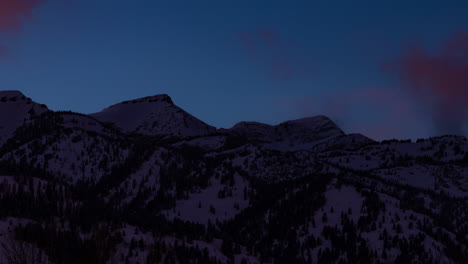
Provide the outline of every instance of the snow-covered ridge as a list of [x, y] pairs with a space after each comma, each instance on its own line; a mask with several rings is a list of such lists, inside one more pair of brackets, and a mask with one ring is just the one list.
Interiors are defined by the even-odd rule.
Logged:
[[127, 101], [108, 107], [100, 112], [91, 114], [91, 116], [101, 121], [113, 123], [127, 133], [133, 133], [149, 135], [159, 135], [185, 137], [204, 136], [215, 133], [216, 129], [210, 126], [186, 112], [174, 104], [171, 98], [164, 94]]
[[19, 91], [0, 91], [0, 145], [2, 145], [23, 122], [28, 120], [31, 116], [40, 114], [49, 111], [46, 105], [36, 103]]
[[233, 127], [228, 131], [244, 136], [252, 141], [265, 144], [265, 147], [280, 150], [294, 150], [309, 149], [320, 142], [345, 135], [345, 133], [332, 121], [328, 118], [322, 115], [317, 116], [287, 121], [274, 126], [256, 122], [240, 122]]
[[[31, 242], [51, 258], [57, 254], [75, 256], [75, 249], [57, 249], [57, 245], [70, 243], [76, 233], [76, 245], [103, 246], [99, 251], [113, 255], [109, 261], [102, 259], [76, 263], [263, 263], [351, 263], [463, 263], [467, 259], [468, 217], [468, 141], [465, 137], [449, 136], [416, 140], [391, 140], [376, 142], [360, 134], [346, 134], [324, 115], [270, 125], [253, 122], [242, 122], [230, 129], [216, 130], [177, 107], [168, 95], [158, 95], [119, 103], [90, 116], [71, 112], [48, 112], [38, 115], [47, 109], [16, 91], [0, 92], [0, 123], [17, 129], [0, 149], [0, 200], [2, 216], [0, 223], [0, 263], [2, 258], [2, 241], [16, 229], [33, 234]], [[168, 140], [126, 133], [179, 136]], [[35, 222], [34, 229], [19, 226], [22, 222]]]
[[165, 102], [169, 104], [174, 104], [171, 97], [169, 95], [165, 94], [158, 94], [160, 95], [149, 96], [138, 99], [127, 101], [122, 102], [123, 104], [132, 103], [151, 102]]
[[6, 96], [7, 97], [24, 97], [24, 94], [21, 92], [17, 90], [2, 90], [4, 91], [0, 91], [0, 97]]

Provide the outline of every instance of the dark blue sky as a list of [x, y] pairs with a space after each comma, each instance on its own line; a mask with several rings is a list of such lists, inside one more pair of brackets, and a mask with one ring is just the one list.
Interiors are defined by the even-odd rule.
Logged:
[[235, 1], [73, 0], [48, 0], [38, 4], [32, 11], [32, 16], [25, 18], [16, 27], [0, 26], [0, 42], [5, 52], [0, 58], [0, 90], [20, 90], [38, 102], [45, 103], [53, 110], [71, 110], [86, 113], [96, 112], [109, 105], [124, 100], [163, 93], [169, 94], [178, 105], [209, 124], [219, 127], [229, 127], [240, 121], [247, 120], [275, 124], [285, 120], [320, 114], [330, 115], [347, 132], [359, 132], [378, 139], [391, 137], [414, 138], [435, 135], [430, 109], [401, 84], [396, 75], [381, 70], [384, 63], [393, 61], [414, 43], [419, 43], [435, 54], [445, 39], [450, 39], [454, 33], [468, 31], [468, 1]]

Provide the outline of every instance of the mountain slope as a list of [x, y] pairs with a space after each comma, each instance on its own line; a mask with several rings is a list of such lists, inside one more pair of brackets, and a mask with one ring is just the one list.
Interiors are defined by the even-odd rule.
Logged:
[[87, 116], [68, 112], [55, 112], [49, 111], [40, 115], [31, 117], [22, 125], [15, 130], [14, 134], [0, 149], [0, 161], [15, 167], [14, 163], [26, 165], [30, 168], [39, 168], [47, 174], [53, 175], [61, 182], [65, 181], [75, 183], [80, 180], [96, 181], [109, 172], [113, 167], [123, 163], [127, 156], [130, 146], [126, 139], [119, 133], [111, 128], [105, 126], [98, 121]]
[[100, 112], [89, 115], [101, 121], [113, 123], [120, 128], [126, 133], [134, 133], [148, 135], [159, 135], [183, 137], [204, 136], [215, 133], [216, 129], [208, 125], [189, 114], [174, 104], [169, 96], [165, 95], [157, 95], [124, 102], [108, 107]]
[[48, 111], [47, 106], [38, 104], [25, 96], [25, 95], [18, 91], [0, 91], [0, 146], [11, 136], [15, 129], [19, 127], [24, 121], [28, 120], [31, 116], [40, 114], [44, 112]]
[[122, 103], [90, 116], [77, 113], [45, 111], [37, 115], [26, 115], [26, 120], [11, 122], [7, 114], [0, 121], [11, 125], [14, 131], [0, 148], [0, 263], [22, 248], [35, 254], [22, 256], [40, 258], [42, 263], [145, 263], [373, 263], [465, 263], [468, 255], [468, 140], [461, 136], [445, 136], [412, 142], [407, 140], [374, 141], [360, 134], [346, 134], [327, 118], [320, 116], [284, 122], [275, 126], [251, 122], [241, 122], [232, 128], [217, 131], [175, 106], [168, 96], [155, 96]]
[[344, 135], [344, 132], [339, 128], [328, 118], [324, 116], [316, 116], [314, 117], [304, 118], [295, 120], [287, 121], [275, 126], [254, 122], [241, 122], [232, 127], [229, 131], [239, 135], [244, 136], [251, 142], [258, 142], [268, 148], [280, 150], [286, 150], [290, 151], [294, 150], [309, 149], [321, 142], [326, 140], [335, 138]]

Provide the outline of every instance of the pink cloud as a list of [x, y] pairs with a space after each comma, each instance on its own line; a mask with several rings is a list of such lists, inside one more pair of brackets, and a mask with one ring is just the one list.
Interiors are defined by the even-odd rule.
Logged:
[[461, 133], [463, 122], [468, 119], [468, 34], [464, 33], [456, 33], [444, 42], [440, 51], [432, 54], [425, 50], [423, 45], [419, 44], [414, 44], [403, 53], [395, 62], [385, 65], [384, 71], [396, 74], [400, 79], [405, 88], [409, 89], [416, 99], [418, 103], [422, 104], [430, 110], [434, 123], [439, 133]]
[[[37, 7], [40, 4], [44, 2], [44, 0], [0, 0], [0, 32], [4, 32], [13, 33], [18, 31], [23, 23], [27, 20], [31, 18], [33, 9]], [[0, 43], [0, 57], [4, 57], [8, 55], [8, 48]]]
[[275, 102], [288, 109], [292, 109], [293, 117], [302, 117], [323, 114], [327, 115], [332, 119], [343, 129], [349, 133], [361, 133], [365, 135], [378, 140], [394, 138], [404, 138], [410, 135], [419, 134], [426, 137], [427, 133], [422, 133], [428, 128], [423, 126], [425, 120], [421, 120], [419, 110], [414, 104], [411, 97], [404, 93], [396, 89], [391, 89], [379, 87], [371, 87], [325, 96], [303, 96], [300, 98], [288, 97], [280, 98]]
[[24, 21], [26, 19], [30, 18], [32, 14], [32, 10], [45, 0], [2, 0], [0, 3], [0, 30], [7, 31], [18, 30], [20, 26]]

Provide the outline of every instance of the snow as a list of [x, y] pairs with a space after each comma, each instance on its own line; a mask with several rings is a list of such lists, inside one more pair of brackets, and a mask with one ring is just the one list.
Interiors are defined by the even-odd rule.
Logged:
[[[153, 154], [140, 166], [138, 170], [130, 175], [121, 183], [117, 189], [111, 190], [110, 195], [114, 194], [118, 190], [124, 191], [127, 195], [122, 202], [123, 204], [127, 204], [133, 200], [136, 196], [138, 192], [143, 188], [147, 189], [151, 189], [151, 193], [147, 200], [151, 200], [156, 194], [159, 189], [160, 185], [160, 170], [163, 165], [164, 167], [164, 162], [161, 157], [169, 152], [163, 148], [157, 148]], [[110, 196], [106, 197], [110, 199]]]
[[[408, 239], [412, 236], [420, 234], [425, 234], [424, 247], [426, 252], [431, 253], [434, 257], [442, 255], [444, 246], [418, 229], [416, 223], [418, 220], [422, 221], [426, 216], [410, 210], [404, 210], [399, 207], [400, 201], [392, 197], [382, 193], [377, 193], [380, 200], [385, 203], [385, 211], [379, 213], [375, 230], [366, 231], [361, 229], [360, 234], [367, 242], [369, 249], [375, 249], [378, 254], [381, 254], [383, 249], [383, 241], [379, 238], [381, 233], [386, 229], [390, 237], [396, 236]], [[360, 217], [366, 215], [366, 212], [362, 209], [364, 198], [353, 186], [345, 185], [336, 186], [333, 182], [325, 193], [327, 203], [314, 215], [315, 227], [310, 223], [307, 226], [308, 234], [304, 234], [299, 231], [298, 235], [304, 239], [310, 234], [322, 238], [323, 244], [312, 251], [312, 258], [316, 260], [317, 256], [318, 250], [331, 247], [331, 243], [322, 235], [322, 231], [325, 226], [341, 228], [341, 215], [345, 213], [354, 224], [357, 224]], [[394, 261], [399, 252], [397, 248], [391, 248], [387, 252], [389, 261]], [[401, 232], [396, 232], [393, 227], [400, 224]], [[323, 214], [327, 214], [327, 220], [323, 222], [322, 218]], [[411, 228], [409, 224], [411, 221], [413, 224]], [[445, 231], [448, 235], [454, 235], [446, 231]], [[351, 214], [347, 214], [350, 209]], [[303, 230], [303, 228], [298, 228], [298, 230]], [[449, 261], [445, 258], [444, 261]]]
[[48, 111], [47, 106], [42, 106], [34, 102], [29, 98], [28, 98], [18, 91], [0, 91], [0, 146], [9, 138], [13, 135], [13, 133], [18, 127], [22, 125], [24, 121], [30, 118], [31, 114], [31, 110], [35, 112], [36, 116], [44, 112]]
[[109, 107], [97, 113], [89, 114], [100, 121], [113, 123], [127, 133], [135, 133], [149, 135], [164, 135], [184, 137], [203, 136], [215, 133], [216, 129], [206, 124], [184, 111], [173, 103], [169, 96], [165, 95], [155, 95], [157, 96], [147, 97], [117, 104]]
[[[4, 218], [0, 218], [0, 263], [8, 263], [6, 255], [8, 251], [12, 252], [9, 254], [15, 254], [15, 250], [21, 243], [25, 243], [20, 245], [23, 246], [28, 243], [21, 242], [14, 239], [14, 231], [16, 227], [21, 225], [25, 225], [29, 223], [33, 223], [33, 221], [27, 219], [12, 217], [8, 217]], [[31, 244], [27, 244], [32, 248], [38, 248]], [[5, 252], [5, 247], [8, 247], [7, 252]], [[30, 255], [28, 259], [33, 259]]]
[[83, 115], [79, 115], [71, 113], [61, 113], [61, 116], [64, 118], [63, 127], [69, 128], [73, 128], [96, 133], [112, 137], [116, 137], [115, 132], [106, 127], [99, 121], [89, 116]]
[[30, 144], [35, 143], [30, 142], [18, 147], [15, 151], [8, 153], [1, 158], [1, 160], [13, 160], [17, 162], [24, 160], [30, 162], [37, 167], [43, 167], [47, 163], [46, 170], [56, 175], [64, 178], [70, 182], [74, 183], [81, 179], [90, 179], [97, 180], [109, 172], [115, 166], [123, 163], [128, 156], [129, 150], [122, 148], [115, 144], [109, 144], [108, 138], [97, 135], [91, 138], [85, 131], [78, 129], [68, 135], [64, 133], [55, 138], [54, 135], [43, 136], [39, 141], [35, 141], [36, 143], [45, 147], [43, 152], [32, 155]]
[[[404, 185], [409, 185], [414, 187], [443, 192], [451, 196], [460, 197], [468, 197], [468, 170], [466, 166], [458, 165], [464, 158], [464, 154], [468, 152], [468, 144], [465, 137], [451, 136], [445, 136], [417, 142], [397, 141], [386, 142], [378, 144], [374, 143], [364, 146], [358, 149], [340, 148], [333, 149], [325, 148], [324, 151], [318, 153], [319, 159], [334, 165], [338, 168], [344, 168], [356, 171], [364, 171], [389, 181]], [[433, 164], [435, 162], [440, 164]]]
[[178, 147], [180, 146], [187, 145], [196, 147], [200, 147], [209, 150], [213, 150], [211, 151], [217, 150], [221, 148], [225, 145], [226, 140], [226, 136], [220, 135], [214, 135], [216, 136], [211, 136], [201, 137], [189, 140], [185, 140], [177, 142], [178, 143], [173, 144], [174, 147]]
[[[384, 245], [379, 235], [386, 229], [393, 237], [404, 238], [423, 233], [414, 223], [419, 220], [433, 221], [434, 217], [422, 214], [427, 210], [435, 214], [442, 208], [433, 196], [450, 196], [464, 199], [468, 198], [468, 170], [465, 157], [468, 150], [466, 137], [446, 136], [417, 141], [395, 141], [376, 142], [360, 134], [345, 135], [328, 117], [320, 116], [289, 121], [274, 126], [255, 122], [242, 122], [229, 129], [217, 130], [178, 108], [167, 95], [158, 95], [116, 104], [90, 116], [71, 113], [55, 112], [65, 120], [58, 125], [66, 132], [38, 136], [28, 142], [21, 142], [10, 152], [2, 156], [0, 160], [21, 161], [42, 168], [59, 177], [64, 177], [71, 185], [81, 179], [98, 180], [117, 166], [125, 163], [131, 149], [132, 137], [115, 130], [108, 123], [112, 123], [124, 132], [148, 135], [177, 136], [175, 140], [164, 142], [129, 175], [107, 193], [107, 200], [112, 199], [114, 194], [126, 194], [120, 201], [122, 206], [128, 205], [142, 189], [150, 193], [144, 198], [148, 201], [155, 197], [160, 188], [161, 171], [168, 166], [183, 167], [187, 165], [178, 151], [190, 146], [203, 149], [193, 155], [204, 155], [191, 165], [188, 177], [211, 171], [208, 186], [187, 188], [188, 198], [176, 201], [175, 207], [161, 212], [168, 220], [179, 219], [205, 225], [232, 219], [240, 212], [251, 205], [243, 193], [252, 187], [249, 180], [259, 180], [270, 183], [308, 176], [316, 173], [331, 172], [334, 179], [325, 192], [326, 204], [311, 216], [316, 226], [310, 222], [297, 230], [299, 238], [303, 241], [310, 235], [324, 239], [321, 249], [332, 246], [322, 235], [323, 227], [340, 227], [342, 213], [356, 224], [361, 216], [366, 216], [365, 194], [361, 189], [374, 192], [385, 205], [386, 211], [380, 211], [378, 217], [379, 226], [372, 230], [359, 230], [360, 234], [379, 255]], [[31, 108], [37, 114], [47, 112], [47, 108], [33, 102], [18, 91], [1, 91], [0, 96], [0, 146], [22, 124], [31, 120]], [[136, 227], [127, 225], [121, 228], [125, 233], [124, 241], [116, 251], [126, 252], [132, 239], [143, 239], [148, 245], [160, 239], [169, 243], [182, 242], [190, 246], [208, 249], [211, 255], [225, 262], [229, 260], [221, 252], [221, 240], [207, 241], [188, 241], [173, 237], [155, 237], [150, 233], [144, 233]], [[402, 200], [398, 195], [404, 191], [403, 187], [413, 190], [424, 208], [418, 213], [401, 206]], [[444, 246], [434, 238], [426, 236], [424, 243], [425, 250], [435, 256], [444, 256]], [[226, 150], [224, 145], [232, 134], [248, 138], [248, 143]], [[0, 184], [10, 189], [17, 186], [29, 191], [25, 186], [18, 186], [14, 176], [0, 176]], [[10, 219], [0, 219], [0, 235], [11, 231]], [[243, 253], [235, 256], [234, 263], [239, 263], [244, 256], [253, 263], [260, 262], [241, 248]], [[143, 261], [147, 255], [147, 249], [137, 249], [132, 262]], [[35, 191], [39, 185], [44, 189], [48, 182], [31, 176]], [[234, 175], [234, 184], [222, 183], [220, 177]], [[400, 250], [393, 248], [387, 251], [391, 263]], [[316, 259], [319, 248], [312, 250], [312, 256]], [[462, 225], [464, 220], [460, 217], [453, 221]], [[401, 232], [395, 231], [395, 224], [401, 225]], [[322, 220], [323, 213], [327, 213], [327, 221]], [[216, 164], [214, 168], [207, 169], [208, 164]], [[167, 192], [176, 192], [173, 185]], [[444, 230], [453, 239], [454, 234]], [[441, 262], [450, 261], [442, 257]]]
[[[163, 243], [169, 248], [174, 247], [177, 245], [183, 245], [190, 248], [197, 248], [202, 251], [206, 249], [210, 257], [214, 257], [222, 263], [228, 263], [229, 259], [223, 254], [221, 248], [222, 244], [222, 240], [214, 239], [210, 242], [198, 240], [192, 240], [182, 239], [171, 236], [164, 236], [155, 239], [151, 233], [142, 231], [137, 227], [129, 225], [126, 225], [118, 231], [123, 234], [123, 242], [118, 245], [113, 256], [110, 258], [117, 261], [116, 263], [127, 263], [125, 262], [117, 262], [121, 254], [128, 255], [130, 244], [132, 240], [138, 241], [143, 240], [145, 245], [143, 250], [137, 247], [134, 251], [130, 260], [133, 263], [145, 263], [148, 254], [147, 250], [151, 248], [156, 242]], [[242, 259], [245, 258], [251, 262], [248, 263], [255, 264], [260, 263], [256, 257], [246, 254], [245, 250], [243, 250], [242, 254], [236, 254], [234, 258], [235, 259], [234, 264], [240, 264]]]
[[249, 140], [258, 142], [268, 149], [283, 151], [290, 151], [307, 150], [312, 149], [315, 145], [340, 136], [344, 136], [344, 132], [340, 129], [329, 119], [323, 116], [316, 116], [302, 119], [293, 120], [281, 123], [279, 125], [273, 126], [256, 122], [241, 122], [237, 124], [229, 130], [232, 133], [247, 137]]
[[228, 186], [222, 185], [218, 179], [214, 179], [211, 185], [207, 188], [191, 194], [188, 200], [177, 200], [175, 208], [163, 212], [168, 219], [178, 218], [186, 221], [190, 221], [203, 224], [208, 224], [208, 220], [214, 223], [217, 221], [224, 221], [232, 218], [249, 205], [249, 201], [244, 199], [243, 194], [244, 189], [249, 187], [248, 182], [236, 173], [234, 177], [235, 182], [234, 186], [226, 188], [231, 190], [232, 190], [232, 196], [227, 196], [221, 199], [217, 194]]
[[[333, 225], [333, 223], [338, 224], [340, 220], [340, 215], [342, 211], [346, 213], [350, 210], [354, 212], [351, 216], [356, 223], [360, 215], [356, 212], [360, 212], [363, 200], [364, 200], [362, 196], [358, 193], [355, 187], [351, 186], [344, 185], [337, 189], [335, 186], [330, 186], [325, 195], [327, 201], [324, 209], [330, 209], [332, 207], [334, 208], [334, 212], [330, 212], [330, 210], [327, 210], [328, 218], [331, 225]], [[321, 223], [321, 219], [316, 219], [319, 220]]]
[[[37, 191], [45, 192], [48, 182], [44, 180], [35, 177], [31, 177], [30, 180], [27, 185], [24, 184], [20, 185], [14, 176], [0, 176], [0, 184], [6, 186], [4, 187], [8, 190], [12, 190], [15, 188], [22, 188], [22, 191], [27, 193], [31, 191], [30, 187], [32, 187], [32, 189], [35, 195]], [[0, 188], [0, 192], [5, 191], [7, 191]], [[29, 186], [29, 183], [31, 183], [31, 186]], [[41, 186], [41, 189], [39, 189], [39, 186]]]

